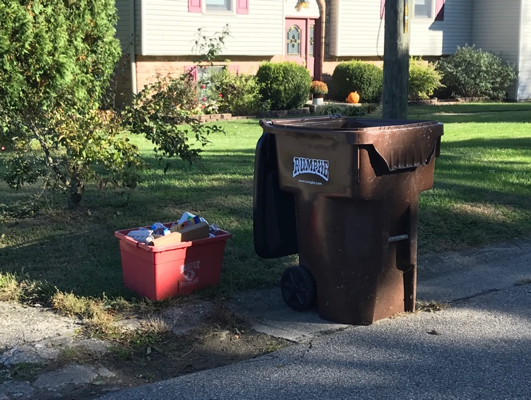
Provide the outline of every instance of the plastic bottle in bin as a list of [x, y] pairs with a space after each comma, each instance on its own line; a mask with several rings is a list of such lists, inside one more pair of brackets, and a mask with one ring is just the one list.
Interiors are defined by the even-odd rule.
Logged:
[[166, 226], [159, 222], [155, 222], [151, 227], [151, 231], [152, 230], [154, 235], [160, 235], [164, 236], [169, 234], [171, 233], [170, 229], [166, 227]]

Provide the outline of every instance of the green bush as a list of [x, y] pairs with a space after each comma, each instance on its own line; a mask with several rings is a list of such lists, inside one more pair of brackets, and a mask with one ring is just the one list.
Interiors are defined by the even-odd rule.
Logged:
[[508, 86], [515, 81], [516, 77], [515, 68], [508, 63], [506, 63], [499, 57], [489, 52], [483, 51], [474, 47], [467, 46], [463, 47], [459, 47], [456, 53], [440, 61], [437, 68], [443, 75], [442, 83], [450, 89], [455, 96], [470, 97], [487, 97], [494, 100], [500, 100], [505, 97]]
[[223, 113], [231, 113], [235, 115], [252, 115], [257, 113], [261, 107], [261, 102], [258, 83], [255, 76], [234, 73], [225, 68], [222, 71], [213, 73], [210, 77], [210, 98], [217, 98], [218, 110]]
[[332, 86], [335, 100], [344, 101], [350, 92], [357, 91], [360, 96], [360, 101], [364, 103], [378, 103], [382, 94], [383, 84], [383, 71], [375, 65], [358, 61], [341, 62], [334, 70], [332, 78]]
[[312, 79], [308, 71], [304, 66], [291, 62], [284, 62], [278, 63], [266, 62], [259, 67], [256, 76], [260, 86], [260, 94], [264, 103], [264, 108], [272, 110], [290, 110], [302, 107], [309, 98], [310, 88]]
[[411, 57], [409, 67], [409, 100], [427, 100], [433, 93], [436, 90], [442, 86], [441, 81], [442, 77], [442, 73], [436, 69], [436, 65], [432, 63], [426, 63], [420, 58]]
[[359, 117], [364, 116], [368, 113], [366, 107], [360, 106], [352, 106], [336, 104], [328, 104], [320, 108], [319, 106], [317, 113], [319, 115], [333, 115], [340, 114], [347, 117]]

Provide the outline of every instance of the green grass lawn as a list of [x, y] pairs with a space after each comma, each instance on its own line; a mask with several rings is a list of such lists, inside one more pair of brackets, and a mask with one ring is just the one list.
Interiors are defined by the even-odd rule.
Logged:
[[[233, 238], [227, 243], [220, 286], [201, 292], [206, 296], [223, 298], [241, 290], [276, 285], [283, 269], [295, 261], [295, 257], [265, 261], [255, 255], [253, 247], [252, 216], [252, 200], [254, 148], [261, 131], [257, 120], [239, 120], [222, 123], [228, 134], [214, 134], [201, 162], [193, 166], [174, 160], [171, 168], [165, 175], [154, 158], [149, 159], [153, 168], [145, 172], [142, 183], [133, 191], [98, 190], [91, 186], [87, 190], [80, 211], [66, 211], [61, 198], [44, 196], [45, 205], [36, 216], [16, 219], [8, 216], [6, 210], [13, 210], [35, 188], [26, 188], [18, 192], [11, 191], [4, 183], [0, 182], [0, 273], [11, 272], [38, 282], [46, 282], [62, 291], [87, 296], [132, 299], [134, 295], [123, 287], [118, 241], [113, 235], [116, 230], [176, 220], [185, 210], [200, 215], [233, 234]], [[531, 230], [531, 104], [465, 104], [410, 108], [410, 119], [437, 119], [445, 124], [440, 158], [436, 162], [434, 189], [420, 194], [419, 252], [452, 250], [530, 236]], [[147, 158], [151, 156], [151, 144], [135, 138]]]
[[436, 163], [434, 190], [422, 193], [420, 200], [420, 251], [443, 251], [529, 236], [531, 232], [531, 142], [531, 104], [526, 104], [467, 104], [462, 105], [410, 108], [410, 118], [420, 118], [437, 119], [446, 125], [441, 147], [441, 156]]

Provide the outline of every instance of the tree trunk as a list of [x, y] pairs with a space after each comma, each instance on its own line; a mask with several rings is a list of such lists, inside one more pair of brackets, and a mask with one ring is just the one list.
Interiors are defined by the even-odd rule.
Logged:
[[410, 39], [409, 30], [409, 24], [406, 19], [409, 13], [406, 6], [409, 3], [413, 3], [413, 0], [386, 0], [385, 7], [385, 30], [384, 53], [383, 92], [382, 117], [386, 119], [407, 119], [409, 67], [409, 43]]
[[72, 185], [69, 189], [68, 208], [71, 209], [77, 209], [77, 208], [80, 204], [82, 200], [84, 192], [84, 183], [77, 180], [72, 180]]

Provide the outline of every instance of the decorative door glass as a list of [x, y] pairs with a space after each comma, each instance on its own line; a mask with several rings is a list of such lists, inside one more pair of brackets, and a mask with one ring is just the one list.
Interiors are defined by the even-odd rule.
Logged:
[[311, 26], [310, 26], [309, 45], [309, 55], [312, 56], [314, 55], [314, 25], [313, 25]]
[[294, 56], [301, 56], [301, 32], [300, 28], [296, 25], [292, 25], [287, 32], [287, 55]]

